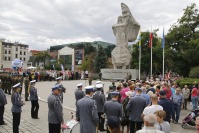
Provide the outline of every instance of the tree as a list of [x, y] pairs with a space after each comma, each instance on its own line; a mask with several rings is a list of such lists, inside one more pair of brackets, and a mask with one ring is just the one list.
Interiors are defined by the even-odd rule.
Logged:
[[46, 60], [50, 58], [50, 54], [49, 56], [48, 51], [43, 51], [41, 52], [40, 52], [36, 55], [35, 60], [36, 58], [37, 62], [39, 61], [43, 62], [45, 68]]
[[96, 56], [94, 62], [94, 68], [95, 66], [94, 71], [98, 73], [100, 72], [100, 69], [105, 68], [106, 68], [107, 64], [107, 61], [108, 59], [105, 51], [100, 45]]
[[[146, 74], [146, 75], [150, 74], [151, 58], [151, 50], [148, 45], [149, 45], [149, 31], [145, 32], [142, 32], [141, 43], [142, 43], [141, 46], [141, 72]], [[159, 73], [162, 71], [162, 51], [160, 39], [158, 39], [156, 32], [158, 31], [157, 29], [153, 31], [153, 53], [152, 51], [153, 57], [153, 65], [152, 63], [153, 68], [153, 72], [154, 74]], [[138, 44], [134, 44], [132, 48], [132, 55], [131, 68], [138, 69], [139, 67], [139, 60], [138, 62], [139, 54], [139, 48]]]
[[96, 54], [93, 52], [94, 53], [90, 53], [90, 54], [85, 56], [82, 62], [82, 64], [80, 68], [83, 70], [93, 71], [92, 72], [94, 71], [94, 62]]
[[187, 7], [188, 8], [184, 9], [184, 13], [182, 17], [174, 24], [172, 26], [169, 30], [169, 32], [166, 37], [166, 44], [168, 44], [170, 49], [172, 50], [172, 54], [168, 55], [171, 63], [170, 69], [186, 77], [188, 76], [191, 69], [193, 67], [199, 66], [199, 55], [197, 54], [199, 50], [199, 30], [198, 32], [199, 24], [199, 15], [198, 10], [196, 6], [196, 4], [191, 4], [191, 6], [187, 6]]

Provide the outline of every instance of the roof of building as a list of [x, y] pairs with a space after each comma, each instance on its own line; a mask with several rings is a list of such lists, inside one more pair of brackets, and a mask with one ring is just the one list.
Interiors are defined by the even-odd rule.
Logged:
[[15, 45], [16, 46], [29, 47], [29, 45], [21, 44], [17, 43], [5, 42], [2, 41], [2, 45], [6, 45], [13, 46]]
[[81, 45], [89, 44], [96, 48], [98, 48], [98, 46], [100, 46], [104, 48], [106, 48], [110, 46], [114, 46], [113, 47], [116, 45], [111, 43], [100, 41], [95, 41], [93, 42], [82, 42], [74, 43], [64, 44], [60, 45], [50, 46], [50, 51], [59, 50], [65, 47], [66, 46], [70, 47], [73, 46], [80, 45], [83, 44]]

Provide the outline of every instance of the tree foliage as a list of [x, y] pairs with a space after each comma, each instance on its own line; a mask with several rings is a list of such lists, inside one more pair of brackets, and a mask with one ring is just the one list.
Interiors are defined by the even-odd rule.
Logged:
[[50, 58], [50, 54], [49, 56], [48, 51], [41, 51], [43, 52], [39, 52], [35, 57], [35, 61], [37, 62], [41, 61], [44, 65], [45, 68], [46, 60]]
[[96, 55], [94, 63], [95, 66], [94, 71], [98, 73], [100, 72], [100, 69], [105, 68], [106, 68], [108, 59], [106, 54], [105, 49], [104, 49], [100, 46], [98, 49], [97, 55]]
[[186, 77], [189, 75], [189, 72], [192, 67], [199, 66], [199, 56], [197, 53], [199, 50], [199, 29], [198, 31], [199, 25], [199, 15], [198, 10], [195, 3], [190, 5], [192, 6], [188, 6], [185, 10], [184, 8], [184, 13], [182, 17], [176, 22], [178, 23], [173, 24], [169, 30], [169, 32], [166, 37], [166, 45], [169, 45], [169, 47], [172, 51], [173, 56], [170, 54], [169, 56], [171, 64], [170, 69]]
[[97, 55], [93, 52], [94, 53], [90, 53], [90, 54], [85, 56], [83, 60], [82, 64], [80, 68], [82, 69], [80, 70], [85, 70], [92, 71], [93, 73], [94, 69], [94, 65], [95, 55]]

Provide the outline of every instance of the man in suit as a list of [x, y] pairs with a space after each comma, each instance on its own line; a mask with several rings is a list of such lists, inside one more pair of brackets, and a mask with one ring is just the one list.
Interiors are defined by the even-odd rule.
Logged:
[[49, 129], [49, 133], [60, 133], [61, 131], [61, 124], [62, 126], [64, 121], [63, 118], [63, 110], [59, 96], [60, 94], [60, 89], [59, 91], [60, 86], [58, 85], [57, 85], [52, 88], [52, 93], [48, 98], [48, 109], [49, 107], [48, 113], [48, 117]]
[[6, 95], [5, 94], [1, 87], [2, 85], [1, 79], [0, 81], [0, 125], [7, 125], [4, 121], [3, 117], [4, 113], [5, 107], [4, 107], [7, 103]]
[[75, 91], [75, 97], [76, 101], [75, 105], [77, 105], [77, 101], [84, 97], [85, 95], [85, 94], [82, 90], [83, 84], [81, 83], [77, 85], [77, 89]]
[[96, 87], [97, 90], [94, 94], [93, 99], [96, 101], [97, 105], [98, 114], [99, 120], [99, 129], [98, 130], [102, 131], [106, 131], [104, 128], [105, 117], [104, 119], [102, 116], [104, 113], [103, 112], [103, 108], [105, 101], [105, 96], [102, 92], [103, 86], [102, 84], [97, 84]]
[[142, 91], [140, 88], [136, 88], [136, 95], [130, 99], [126, 107], [127, 111], [131, 112], [130, 113], [129, 117], [130, 123], [130, 131], [131, 133], [135, 133], [136, 132], [135, 129], [138, 130], [140, 130], [141, 129], [143, 124], [143, 120], [141, 116], [143, 111], [146, 106], [146, 99], [141, 95]]
[[77, 103], [76, 117], [77, 119], [80, 123], [80, 133], [96, 133], [96, 127], [98, 123], [99, 120], [98, 115], [97, 108], [95, 100], [92, 100], [91, 98], [93, 94], [93, 88], [95, 87], [91, 86], [89, 86], [85, 87], [85, 89], [86, 96], [83, 97], [85, 98], [80, 99]]
[[[114, 91], [110, 93], [112, 99], [109, 101], [107, 101], [105, 102], [103, 112], [107, 115], [107, 119], [108, 119], [112, 116], [114, 116], [118, 118], [119, 119], [121, 119], [123, 115], [122, 105], [119, 103], [118, 102], [119, 94], [121, 94], [117, 91]], [[109, 133], [108, 129], [107, 132], [108, 133]]]

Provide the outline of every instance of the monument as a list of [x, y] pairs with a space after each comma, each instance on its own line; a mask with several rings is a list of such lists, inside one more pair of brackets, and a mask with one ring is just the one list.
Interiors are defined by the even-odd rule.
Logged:
[[107, 79], [122, 79], [130, 77], [129, 76], [130, 74], [133, 79], [137, 79], [138, 77], [138, 70], [136, 69], [129, 69], [130, 67], [131, 55], [130, 51], [128, 47], [128, 42], [132, 42], [136, 40], [140, 27], [139, 23], [135, 20], [130, 11], [127, 5], [123, 3], [121, 3], [122, 14], [123, 15], [118, 17], [117, 23], [112, 26], [113, 32], [116, 38], [116, 46], [111, 53], [112, 57], [112, 62], [114, 69], [101, 69], [102, 74], [102, 78]]

